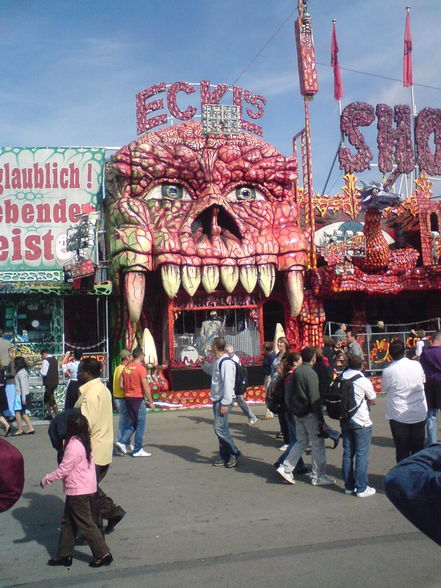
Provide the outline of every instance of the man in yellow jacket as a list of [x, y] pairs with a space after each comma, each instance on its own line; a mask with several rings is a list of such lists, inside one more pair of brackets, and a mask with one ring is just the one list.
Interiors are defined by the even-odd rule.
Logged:
[[94, 499], [94, 520], [101, 529], [103, 525], [103, 518], [109, 520], [105, 532], [110, 533], [125, 515], [125, 511], [114, 503], [112, 499], [103, 492], [99, 485], [108, 472], [112, 460], [113, 448], [113, 419], [112, 400], [110, 391], [100, 380], [101, 366], [95, 358], [84, 358], [78, 366], [79, 398], [75, 405], [88, 420], [91, 433], [92, 452], [96, 466], [96, 474], [98, 487]]

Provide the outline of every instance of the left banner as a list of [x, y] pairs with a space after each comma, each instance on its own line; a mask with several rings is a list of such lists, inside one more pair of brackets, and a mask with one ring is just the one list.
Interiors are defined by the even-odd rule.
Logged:
[[98, 200], [102, 185], [105, 150], [97, 148], [6, 148], [0, 148], [0, 272], [54, 272], [61, 271], [64, 265], [73, 258], [74, 253], [66, 250], [67, 229], [81, 220], [80, 215], [95, 211], [98, 206]]

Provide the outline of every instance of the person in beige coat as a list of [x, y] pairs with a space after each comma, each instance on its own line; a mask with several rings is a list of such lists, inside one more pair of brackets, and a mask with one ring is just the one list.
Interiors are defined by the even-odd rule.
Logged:
[[94, 516], [97, 524], [101, 529], [103, 525], [103, 519], [107, 519], [106, 533], [110, 533], [126, 514], [123, 508], [114, 504], [112, 499], [104, 493], [100, 486], [109, 469], [113, 452], [113, 418], [112, 399], [110, 391], [100, 380], [101, 366], [95, 358], [85, 358], [79, 363], [77, 376], [79, 383], [79, 398], [75, 405], [88, 420], [91, 432], [92, 451], [96, 467], [97, 489], [94, 499]]

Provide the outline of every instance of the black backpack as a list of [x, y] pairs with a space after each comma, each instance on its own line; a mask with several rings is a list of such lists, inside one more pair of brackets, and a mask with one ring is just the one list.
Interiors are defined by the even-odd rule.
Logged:
[[269, 410], [275, 414], [279, 414], [285, 411], [285, 400], [284, 402], [285, 391], [284, 378], [279, 377], [274, 384], [269, 394], [267, 405]]
[[359, 374], [344, 380], [341, 373], [331, 384], [324, 396], [324, 403], [329, 417], [338, 420], [348, 420], [353, 417], [362, 404], [363, 400], [357, 406], [354, 396], [354, 382], [363, 376]]
[[236, 363], [233, 359], [228, 357], [221, 360], [219, 364], [219, 371], [221, 370], [221, 366], [224, 361], [229, 360], [234, 362], [235, 368], [235, 373], [234, 392], [236, 396], [243, 396], [245, 393], [248, 386], [248, 377], [247, 372], [245, 367], [241, 364]]

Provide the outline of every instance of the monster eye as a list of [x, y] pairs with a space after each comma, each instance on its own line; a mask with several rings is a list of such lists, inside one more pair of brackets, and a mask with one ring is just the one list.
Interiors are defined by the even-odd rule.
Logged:
[[262, 201], [267, 199], [263, 192], [257, 187], [249, 185], [242, 185], [234, 187], [228, 194], [226, 198], [228, 202], [232, 204], [240, 202], [245, 202]]
[[256, 191], [254, 187], [248, 186], [243, 186], [236, 188], [236, 197], [238, 201], [249, 200], [255, 200], [256, 198]]
[[155, 185], [145, 197], [146, 200], [178, 201], [183, 200], [189, 200], [190, 196], [188, 192], [183, 185], [176, 183], [169, 182], [165, 182], [160, 184]]
[[161, 185], [161, 194], [163, 198], [171, 200], [178, 200], [182, 199], [183, 193], [183, 187], [178, 184], [165, 183]]

